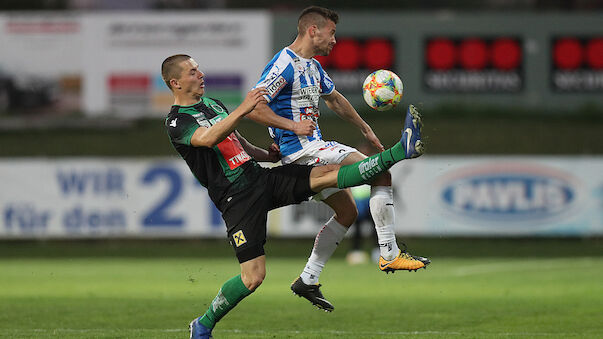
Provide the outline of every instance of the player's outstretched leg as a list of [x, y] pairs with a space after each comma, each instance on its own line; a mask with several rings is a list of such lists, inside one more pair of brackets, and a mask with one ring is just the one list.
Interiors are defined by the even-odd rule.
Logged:
[[331, 312], [334, 310], [334, 306], [328, 301], [324, 297], [320, 290], [320, 284], [310, 285], [305, 284], [299, 276], [291, 285], [291, 289], [295, 295], [298, 295], [299, 297], [303, 297], [309, 301], [315, 306], [320, 309], [324, 310], [326, 312]]
[[342, 188], [357, 186], [361, 184], [369, 183], [374, 177], [390, 168], [396, 163], [403, 160], [419, 157], [423, 154], [424, 150], [423, 143], [421, 139], [422, 123], [421, 117], [419, 113], [413, 105], [409, 105], [405, 120], [404, 127], [400, 141], [390, 148], [380, 153], [370, 156], [363, 160], [353, 164], [342, 166], [339, 170], [338, 174], [337, 187]]

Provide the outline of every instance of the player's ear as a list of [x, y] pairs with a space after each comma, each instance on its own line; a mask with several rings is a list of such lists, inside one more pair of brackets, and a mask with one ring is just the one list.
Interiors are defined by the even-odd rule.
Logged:
[[307, 34], [310, 35], [308, 36], [313, 38], [316, 35], [318, 28], [316, 25], [311, 25], [308, 27]]
[[172, 79], [169, 81], [172, 88], [182, 89], [181, 88], [181, 87], [177, 79]]

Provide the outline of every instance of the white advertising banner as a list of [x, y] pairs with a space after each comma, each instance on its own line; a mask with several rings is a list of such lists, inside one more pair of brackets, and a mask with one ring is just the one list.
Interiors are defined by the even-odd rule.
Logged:
[[205, 190], [195, 179], [184, 162], [178, 159], [134, 160], [103, 159], [47, 160], [18, 160], [6, 159], [0, 160], [0, 177], [2, 181], [2, 191], [0, 195], [0, 209], [2, 214], [0, 236], [7, 238], [34, 237], [38, 238], [65, 237], [106, 237], [185, 236], [190, 235], [225, 236], [225, 229], [219, 213], [212, 204]]
[[0, 65], [5, 71], [10, 68], [18, 75], [24, 73], [28, 75], [47, 76], [57, 76], [65, 74], [76, 74], [82, 71], [82, 56], [81, 52], [82, 40], [82, 16], [71, 13], [65, 12], [14, 13], [6, 12], [0, 15], [0, 44], [2, 48], [0, 52]]
[[271, 18], [267, 11], [201, 11], [192, 13], [164, 12], [152, 14], [142, 13], [113, 13], [85, 16], [83, 56], [85, 61], [84, 96], [85, 110], [90, 116], [110, 112], [122, 117], [134, 117], [154, 113], [159, 116], [165, 116], [173, 102], [169, 90], [161, 78], [161, 64], [166, 57], [176, 54], [188, 54], [198, 62], [200, 68], [205, 74], [206, 96], [219, 98], [231, 109], [240, 103], [243, 94], [249, 90], [259, 78], [260, 73], [270, 56], [272, 39], [271, 30]]
[[603, 157], [541, 157], [537, 156], [521, 157], [433, 157], [425, 156], [392, 169], [398, 200], [396, 204], [396, 232], [411, 235], [456, 236], [538, 236], [590, 236], [603, 234]]
[[239, 104], [243, 96], [257, 81], [272, 52], [272, 16], [268, 11], [249, 11], [200, 11], [174, 12], [103, 12], [98, 14], [72, 12], [0, 13], [0, 107], [0, 111], [37, 111], [59, 113], [82, 112], [90, 116], [108, 114], [126, 118], [133, 118], [151, 115], [162, 117], [166, 115], [173, 101], [169, 91], [161, 76], [161, 63], [167, 56], [186, 53], [196, 59], [205, 75], [206, 95], [220, 99], [232, 110]]
[[[433, 157], [425, 156], [392, 167], [396, 214], [396, 232], [401, 235], [427, 236], [603, 236], [603, 157]], [[225, 237], [225, 228], [221, 216], [208, 197], [205, 188], [198, 184], [183, 161], [178, 158], [127, 160], [105, 158], [73, 159], [0, 159], [0, 238], [157, 237]], [[332, 213], [324, 204], [310, 202], [275, 210], [270, 213], [268, 224], [269, 234], [283, 237], [314, 236]]]
[[14, 113], [26, 112], [30, 114], [38, 112], [58, 114], [81, 111], [81, 87], [83, 68], [82, 48], [83, 42], [83, 20], [81, 15], [67, 12], [37, 12], [31, 13], [5, 12], [0, 14], [0, 111], [10, 111]]

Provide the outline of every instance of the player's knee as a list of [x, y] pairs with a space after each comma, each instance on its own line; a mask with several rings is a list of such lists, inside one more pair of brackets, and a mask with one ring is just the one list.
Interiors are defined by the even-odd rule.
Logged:
[[341, 166], [339, 165], [330, 164], [330, 165], [319, 166], [315, 168], [320, 177], [326, 177], [330, 175], [336, 174]]
[[241, 277], [245, 286], [252, 292], [260, 286], [265, 278], [265, 272], [252, 272], [254, 273], [247, 274]]
[[310, 174], [310, 186], [315, 192], [319, 192], [323, 189], [330, 187], [337, 187], [337, 176], [339, 169], [342, 166], [336, 165], [326, 165], [322, 166], [318, 166], [313, 168]]

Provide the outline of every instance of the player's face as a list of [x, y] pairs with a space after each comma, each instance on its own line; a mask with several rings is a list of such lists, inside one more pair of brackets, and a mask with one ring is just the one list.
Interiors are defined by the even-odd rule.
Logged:
[[321, 28], [317, 28], [315, 32], [315, 38], [313, 39], [314, 45], [315, 55], [325, 56], [329, 55], [334, 46], [336, 42], [335, 35], [336, 29], [336, 25], [332, 20], [327, 20], [327, 23]]
[[199, 66], [194, 59], [190, 58], [190, 59], [183, 61], [180, 65], [182, 69], [181, 77], [178, 80], [179, 85], [180, 85], [183, 92], [191, 94], [192, 96], [196, 96], [201, 97], [204, 93], [204, 73], [198, 69]]

